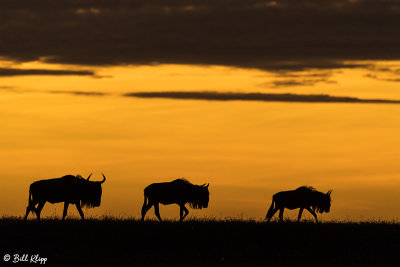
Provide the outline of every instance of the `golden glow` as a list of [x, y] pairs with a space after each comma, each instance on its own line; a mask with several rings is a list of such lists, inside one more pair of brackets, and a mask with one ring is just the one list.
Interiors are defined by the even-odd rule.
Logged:
[[[82, 76], [25, 76], [0, 78], [0, 86], [11, 87], [0, 91], [0, 158], [2, 165], [0, 172], [0, 208], [4, 215], [23, 216], [27, 204], [29, 184], [35, 180], [59, 177], [66, 174], [79, 174], [86, 176], [93, 171], [99, 180], [103, 171], [108, 179], [103, 188], [102, 207], [85, 211], [89, 215], [138, 216], [143, 200], [143, 188], [153, 182], [167, 181], [184, 176], [196, 184], [210, 183], [210, 207], [205, 210], [189, 212], [196, 216], [227, 216], [260, 219], [264, 217], [271, 201], [272, 194], [279, 191], [293, 189], [304, 184], [311, 185], [322, 191], [334, 190], [331, 214], [323, 216], [324, 220], [333, 219], [393, 219], [400, 213], [400, 164], [400, 105], [271, 103], [238, 101], [224, 102], [128, 98], [120, 94], [137, 91], [224, 91], [326, 94], [367, 98], [383, 98], [400, 99], [397, 83], [374, 80], [365, 76], [369, 71], [358, 69], [336, 71], [331, 78], [338, 83], [296, 87], [270, 88], [264, 84], [276, 79], [275, 75], [257, 70], [245, 70], [220, 67], [161, 65], [157, 66], [132, 66], [94, 69], [97, 75], [111, 77], [97, 78]], [[65, 94], [52, 94], [48, 91], [79, 91], [108, 93], [108, 96], [80, 96]], [[161, 206], [161, 217], [177, 218], [179, 211], [177, 206]], [[55, 66], [36, 62], [17, 66], [21, 68], [44, 68], [65, 69], [66, 66]], [[43, 214], [61, 216], [63, 206], [46, 204]], [[90, 69], [67, 66], [74, 69]], [[71, 214], [77, 213], [72, 207]], [[286, 213], [293, 215], [298, 211]]]

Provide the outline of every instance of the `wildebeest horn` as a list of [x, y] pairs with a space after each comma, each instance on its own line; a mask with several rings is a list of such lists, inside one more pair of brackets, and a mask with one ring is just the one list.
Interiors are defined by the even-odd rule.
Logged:
[[329, 190], [327, 193], [327, 195], [330, 195], [331, 194], [333, 190]]
[[92, 173], [88, 176], [87, 180], [89, 181], [89, 180], [93, 173]]
[[201, 185], [206, 188], [208, 188], [209, 184], [209, 183]]
[[102, 172], [103, 178], [104, 179], [100, 182], [101, 184], [105, 182], [106, 178]]

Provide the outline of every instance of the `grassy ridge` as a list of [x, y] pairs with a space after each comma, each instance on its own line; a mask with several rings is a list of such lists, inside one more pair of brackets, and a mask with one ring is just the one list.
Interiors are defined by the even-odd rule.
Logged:
[[64, 265], [85, 264], [108, 265], [112, 264], [142, 266], [266, 266], [355, 265], [371, 266], [376, 265], [400, 265], [400, 224], [383, 222], [353, 223], [330, 222], [318, 224], [311, 222], [296, 223], [292, 222], [274, 223], [234, 220], [191, 220], [183, 223], [147, 221], [142, 223], [134, 219], [119, 219], [107, 218], [82, 221], [78, 220], [68, 220], [64, 221], [49, 219], [40, 222], [32, 221], [24, 222], [20, 219], [4, 218], [0, 220], [0, 240], [1, 264], [5, 254], [37, 254], [48, 259], [46, 264], [59, 264]]

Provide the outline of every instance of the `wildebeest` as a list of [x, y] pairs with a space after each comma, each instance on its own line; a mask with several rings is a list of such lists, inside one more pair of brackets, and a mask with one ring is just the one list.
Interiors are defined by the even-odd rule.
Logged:
[[272, 203], [267, 213], [266, 218], [269, 222], [275, 213], [280, 209], [279, 217], [281, 222], [283, 220], [283, 216], [284, 208], [293, 209], [300, 208], [297, 221], [299, 221], [301, 217], [302, 213], [304, 209], [308, 210], [314, 217], [318, 224], [318, 220], [315, 211], [321, 213], [330, 211], [331, 201], [331, 196], [332, 190], [329, 190], [326, 194], [316, 190], [312, 187], [308, 186], [303, 186], [294, 190], [288, 191], [284, 191], [277, 193], [273, 196]]
[[166, 205], [171, 204], [176, 204], [180, 206], [180, 222], [187, 216], [189, 212], [185, 205], [187, 202], [194, 209], [208, 208], [209, 196], [209, 192], [208, 188], [209, 184], [197, 185], [192, 184], [188, 180], [181, 178], [182, 179], [177, 179], [171, 182], [159, 183], [154, 183], [148, 186], [144, 190], [144, 203], [142, 209], [142, 222], [144, 219], [145, 215], [150, 208], [154, 205], [155, 213], [160, 222], [161, 220], [162, 222], [159, 211], [159, 203]]
[[[89, 181], [92, 174], [90, 174], [86, 180], [80, 175], [75, 176], [71, 175], [67, 175], [60, 178], [57, 178], [37, 181], [31, 184], [29, 190], [29, 202], [26, 210], [25, 221], [31, 211], [36, 213], [38, 221], [40, 218], [40, 214], [46, 202], [55, 203], [64, 202], [63, 219], [64, 221], [68, 208], [69, 204], [75, 204], [76, 207], [82, 219], [84, 219], [84, 215], [80, 206], [91, 208], [100, 206], [101, 201], [102, 189], [101, 184], [105, 182], [106, 178], [103, 173], [103, 181]], [[34, 207], [37, 203], [38, 207]]]

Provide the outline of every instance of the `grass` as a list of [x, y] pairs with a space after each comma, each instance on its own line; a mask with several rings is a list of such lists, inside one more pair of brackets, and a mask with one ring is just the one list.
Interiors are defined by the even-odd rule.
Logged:
[[160, 222], [148, 219], [143, 223], [134, 218], [118, 218], [107, 216], [99, 218], [94, 218], [83, 221], [76, 219], [69, 219], [64, 222], [54, 218], [45, 219], [39, 222], [30, 219], [26, 222], [16, 217], [5, 217], [0, 220], [0, 247], [1, 257], [6, 254], [37, 254], [48, 259], [46, 264], [73, 265], [79, 264], [102, 265], [159, 266], [335, 266], [339, 265], [354, 266], [365, 266], [400, 265], [398, 254], [400, 250], [400, 224], [396, 222], [376, 221], [358, 222], [327, 222], [316, 224], [311, 221], [296, 223], [291, 221], [266, 223], [254, 220], [225, 219], [221, 220], [209, 219], [193, 219], [180, 223], [173, 221]]

